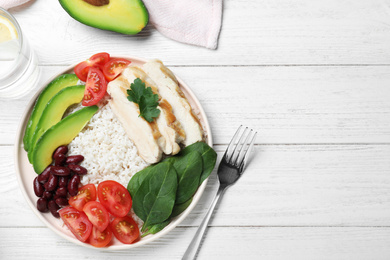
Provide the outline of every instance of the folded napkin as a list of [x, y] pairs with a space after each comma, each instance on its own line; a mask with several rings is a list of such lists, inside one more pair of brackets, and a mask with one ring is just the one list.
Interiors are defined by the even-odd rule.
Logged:
[[150, 15], [150, 21], [156, 28], [159, 32], [168, 37], [177, 41], [201, 46], [212, 49], [216, 49], [221, 26], [222, 14], [222, 0], [144, 0], [144, 3], [148, 10]]
[[[143, 0], [145, 5], [148, 9], [150, 21], [158, 31], [167, 37], [180, 42], [201, 46], [211, 49], [217, 49], [218, 38], [221, 26], [222, 14], [222, 0]], [[0, 0], [0, 6], [6, 9], [20, 5], [30, 1], [28, 0]]]
[[0, 0], [0, 7], [5, 8], [3, 9], [8, 9], [25, 3], [31, 0]]

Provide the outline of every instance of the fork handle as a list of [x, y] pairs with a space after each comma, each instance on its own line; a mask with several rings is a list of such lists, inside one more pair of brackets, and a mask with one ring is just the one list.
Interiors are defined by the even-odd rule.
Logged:
[[216, 205], [217, 205], [226, 187], [224, 187], [220, 185], [216, 195], [209, 209], [204, 218], [192, 240], [183, 256], [182, 260], [191, 260], [196, 258], [196, 255], [200, 247], [201, 242], [205, 232]]

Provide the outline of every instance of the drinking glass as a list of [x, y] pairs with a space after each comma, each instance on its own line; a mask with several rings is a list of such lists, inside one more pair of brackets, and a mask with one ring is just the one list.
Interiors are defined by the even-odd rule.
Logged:
[[0, 99], [9, 98], [18, 98], [29, 93], [31, 89], [33, 89], [38, 82], [40, 74], [37, 59], [27, 40], [24, 36], [18, 23], [12, 15], [4, 9], [0, 7]]

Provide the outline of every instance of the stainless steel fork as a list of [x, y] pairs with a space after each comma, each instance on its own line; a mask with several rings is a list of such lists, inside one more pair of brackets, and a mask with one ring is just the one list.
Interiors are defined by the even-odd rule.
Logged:
[[199, 227], [194, 237], [184, 255], [182, 259], [184, 260], [195, 259], [205, 232], [215, 207], [218, 203], [227, 187], [235, 183], [241, 176], [247, 163], [250, 151], [254, 144], [257, 133], [252, 130], [249, 131], [248, 127], [246, 127], [237, 143], [236, 141], [240, 134], [242, 126], [240, 126], [233, 137], [220, 163], [218, 170], [219, 184], [219, 188], [215, 197], [207, 213]]

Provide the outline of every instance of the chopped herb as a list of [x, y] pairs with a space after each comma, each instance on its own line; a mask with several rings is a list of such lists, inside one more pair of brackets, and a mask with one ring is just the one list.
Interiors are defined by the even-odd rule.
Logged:
[[127, 90], [128, 100], [135, 103], [139, 105], [140, 114], [143, 118], [149, 122], [152, 122], [155, 118], [159, 116], [160, 112], [157, 108], [158, 104], [158, 99], [159, 99], [158, 95], [153, 93], [152, 89], [149, 87], [146, 88], [145, 83], [141, 79], [137, 78], [131, 85], [129, 90]]

